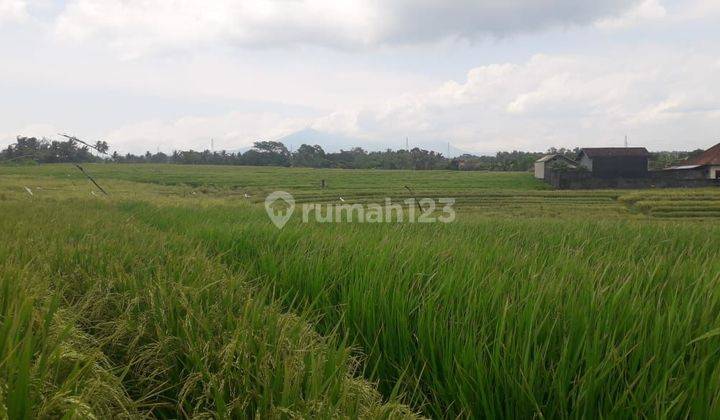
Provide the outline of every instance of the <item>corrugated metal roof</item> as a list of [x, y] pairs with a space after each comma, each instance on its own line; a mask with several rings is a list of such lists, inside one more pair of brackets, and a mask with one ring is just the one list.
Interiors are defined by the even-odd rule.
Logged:
[[627, 147], [629, 148], [621, 147], [609, 147], [607, 148], [582, 148], [579, 154], [586, 154], [589, 158], [602, 157], [648, 157], [649, 153], [645, 147]]
[[703, 153], [695, 158], [689, 159], [686, 163], [689, 165], [720, 165], [720, 143], [708, 149]]
[[536, 162], [547, 162], [555, 159], [559, 159], [564, 160], [569, 163], [572, 164], [577, 164], [577, 162], [576, 162], [571, 159], [570, 159], [563, 155], [557, 154], [553, 154], [555, 155], [547, 155], [537, 160]]
[[537, 160], [537, 162], [546, 162], [552, 159], [558, 155], [547, 155]]
[[696, 169], [701, 167], [705, 165], [682, 165], [680, 166], [675, 166], [666, 168], [663, 170], [687, 170]]

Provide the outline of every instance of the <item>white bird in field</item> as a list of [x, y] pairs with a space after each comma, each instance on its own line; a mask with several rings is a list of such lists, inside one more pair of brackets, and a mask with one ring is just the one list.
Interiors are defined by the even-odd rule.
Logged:
[[251, 197], [249, 194], [245, 193], [244, 194], [244, 198], [246, 198], [246, 199]]
[[33, 196], [34, 195], [31, 189], [26, 186], [24, 188], [30, 196]]
[[345, 202], [345, 199], [343, 197], [339, 197], [339, 199], [341, 202]]
[[95, 190], [91, 190], [91, 195], [96, 196], [97, 196], [95, 192], [93, 191]]

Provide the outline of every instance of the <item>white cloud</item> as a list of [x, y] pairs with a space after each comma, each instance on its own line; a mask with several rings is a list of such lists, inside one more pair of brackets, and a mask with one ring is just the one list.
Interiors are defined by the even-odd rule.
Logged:
[[[398, 146], [406, 136], [419, 141], [448, 141], [469, 150], [543, 149], [550, 145], [621, 144], [625, 134], [651, 148], [700, 148], [717, 139], [720, 125], [717, 94], [720, 90], [720, 51], [715, 43], [720, 4], [717, 0], [612, 0], [608, 1], [584, 0], [384, 0], [215, 0], [207, 3], [188, 0], [70, 0], [40, 7], [38, 1], [0, 0], [0, 19], [33, 19], [24, 28], [1, 28], [0, 45], [5, 58], [0, 69], [1, 111], [0, 128], [7, 136], [55, 134], [51, 126], [25, 126], [33, 120], [77, 130], [74, 134], [101, 137], [122, 151], [208, 147], [210, 138], [215, 138], [217, 147], [238, 148], [257, 140], [277, 138], [305, 127]], [[518, 33], [588, 23], [588, 28], [529, 36], [512, 36]], [[52, 27], [55, 35], [79, 44], [53, 42], [42, 29]], [[458, 38], [476, 40], [488, 36], [499, 38], [492, 42], [452, 42]], [[466, 71], [466, 80], [449, 80], [476, 63], [492, 61]], [[134, 61], [117, 62], [117, 53], [127, 58], [162, 53]], [[334, 47], [333, 52], [322, 48], [278, 49], [296, 45]], [[632, 31], [611, 32], [604, 29], [633, 27]], [[163, 54], [178, 49], [192, 54]], [[525, 58], [539, 50], [547, 53]], [[343, 49], [364, 49], [350, 54]]]
[[60, 132], [54, 125], [47, 123], [34, 123], [36, 124], [31, 124], [21, 127], [16, 134], [20, 136], [26, 136], [43, 137], [50, 138], [55, 137]]
[[27, 2], [23, 0], [0, 0], [0, 23], [7, 22], [7, 21], [14, 22], [19, 22], [23, 21], [28, 18]]
[[33, 124], [25, 125], [12, 132], [0, 133], [0, 145], [5, 146], [14, 143], [18, 136], [23, 137], [52, 138], [56, 138], [58, 133], [60, 132], [54, 125], [46, 123], [35, 123]]
[[359, 130], [357, 124], [357, 111], [349, 110], [344, 110], [331, 113], [325, 116], [323, 116], [312, 121], [311, 128], [320, 131], [332, 133], [350, 133], [357, 134]]
[[716, 18], [720, 15], [720, 3], [716, 0], [695, 0], [683, 5], [683, 7], [679, 10], [678, 19], [689, 20]]
[[348, 135], [370, 138], [395, 139], [407, 136], [422, 141], [452, 140], [456, 145], [475, 150], [542, 149], [553, 145], [572, 146], [592, 144], [620, 144], [622, 136], [629, 134], [653, 148], [684, 148], [683, 142], [694, 141], [698, 147], [717, 136], [717, 128], [720, 124], [720, 107], [713, 93], [720, 91], [720, 70], [712, 57], [668, 50], [647, 53], [642, 60], [634, 58], [634, 50], [607, 56], [568, 56], [538, 55], [523, 64], [496, 64], [471, 69], [464, 83], [449, 82], [425, 94], [402, 97], [356, 111], [353, 118], [345, 112], [335, 128], [330, 124], [335, 118], [324, 120], [324, 129]]
[[629, 10], [621, 16], [617, 17], [602, 19], [595, 23], [597, 27], [603, 29], [618, 29], [633, 26], [643, 22], [652, 21], [656, 21], [664, 18], [668, 15], [666, 8], [657, 0], [643, 0], [640, 4]]
[[[348, 108], [336, 107], [324, 114], [302, 114], [289, 110], [274, 112], [237, 111], [209, 116], [188, 115], [182, 118], [155, 119], [126, 124], [106, 131], [100, 137], [122, 152], [141, 152], [159, 147], [166, 152], [176, 149], [207, 148], [212, 137], [217, 148], [234, 149], [247, 146], [260, 139], [275, 139], [308, 127], [346, 137], [364, 139], [369, 143], [383, 142], [386, 146], [395, 147], [407, 136], [414, 142], [450, 142], [461, 149], [485, 152], [513, 149], [543, 150], [551, 146], [622, 145], [624, 136], [629, 134], [632, 144], [646, 146], [652, 149], [687, 149], [704, 147], [720, 140], [720, 107], [715, 94], [720, 91], [720, 66], [717, 55], [666, 48], [645, 49], [628, 48], [605, 54], [580, 55], [538, 54], [524, 62], [489, 64], [470, 69], [464, 81], [448, 81], [419, 93], [399, 95], [388, 94], [385, 99], [366, 105], [354, 105]], [[57, 133], [52, 127], [35, 126], [20, 130], [19, 134], [38, 135]]]
[[361, 45], [373, 41], [365, 38], [372, 35], [367, 27], [374, 11], [363, 2], [326, 0], [281, 1], [263, 0], [197, 2], [193, 0], [75, 0], [70, 2], [57, 21], [56, 32], [62, 39], [83, 40], [89, 38], [99, 38], [130, 58], [150, 52], [177, 49], [190, 49], [199, 45], [207, 45], [215, 43], [256, 47], [304, 43], [334, 46]]
[[74, 40], [94, 39], [104, 41], [126, 57], [131, 58], [157, 51], [192, 48], [200, 45], [223, 44], [251, 47], [306, 45], [341, 48], [361, 48], [386, 44], [409, 44], [453, 38], [473, 39], [489, 35], [500, 36], [537, 30], [549, 27], [591, 23], [602, 18], [618, 16], [641, 0], [519, 0], [510, 2], [493, 0], [290, 0], [219, 0], [208, 2], [189, 0], [71, 0], [57, 19], [56, 32], [60, 38]]
[[309, 122], [305, 118], [290, 118], [271, 113], [232, 112], [225, 114], [207, 117], [191, 116], [169, 120], [152, 120], [129, 124], [110, 131], [102, 138], [108, 141], [114, 150], [137, 153], [149, 150], [154, 152], [158, 146], [162, 152], [168, 153], [173, 150], [210, 149], [210, 140], [214, 139], [216, 149], [234, 149], [249, 146], [255, 141], [276, 139], [305, 127]]

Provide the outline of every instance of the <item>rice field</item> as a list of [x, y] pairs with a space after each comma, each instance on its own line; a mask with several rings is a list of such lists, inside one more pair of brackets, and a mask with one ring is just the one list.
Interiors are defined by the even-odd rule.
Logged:
[[[0, 167], [0, 288], [0, 416], [12, 418], [62, 417], [405, 418], [582, 418], [593, 417], [712, 418], [720, 416], [720, 317], [720, 190], [552, 191], [526, 173], [500, 173], [324, 170], [160, 165], [89, 165], [85, 167], [111, 195], [105, 197], [71, 165]], [[281, 189], [292, 193], [299, 203], [369, 203], [418, 197], [455, 197], [458, 216], [453, 223], [303, 223], [296, 214], [281, 231], [270, 222], [262, 203], [268, 192]]]

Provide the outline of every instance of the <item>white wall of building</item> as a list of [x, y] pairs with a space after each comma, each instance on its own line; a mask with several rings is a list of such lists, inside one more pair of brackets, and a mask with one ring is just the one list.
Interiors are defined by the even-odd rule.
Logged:
[[713, 179], [718, 179], [720, 176], [720, 166], [710, 166], [709, 169], [709, 173], [708, 178]]
[[592, 171], [593, 167], [592, 160], [586, 155], [584, 153], [580, 161], [579, 162], [580, 166], [582, 166], [586, 168], [590, 171]]

